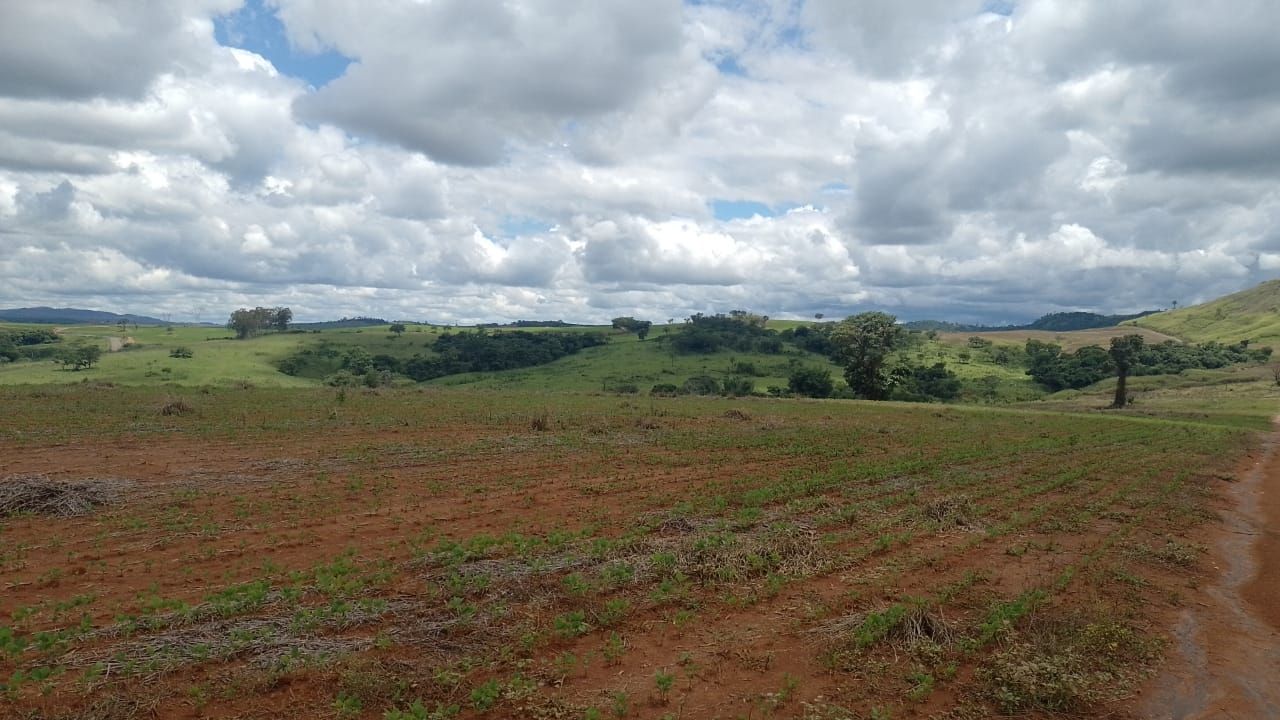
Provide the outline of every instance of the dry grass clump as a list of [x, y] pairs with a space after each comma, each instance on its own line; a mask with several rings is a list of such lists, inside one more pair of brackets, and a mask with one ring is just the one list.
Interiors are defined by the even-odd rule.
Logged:
[[1132, 626], [1112, 619], [1075, 617], [1064, 619], [1051, 619], [1032, 624], [1026, 631], [1016, 632], [1005, 646], [995, 652], [977, 673], [984, 694], [1007, 714], [1020, 714], [1039, 711], [1055, 713], [1081, 713], [1100, 703], [1122, 698], [1148, 673], [1150, 664], [1158, 657], [1161, 644], [1158, 639], [1144, 636]]
[[1208, 551], [1204, 546], [1167, 537], [1165, 544], [1161, 546], [1153, 546], [1142, 544], [1131, 545], [1124, 549], [1127, 555], [1152, 562], [1169, 566], [1184, 568], [1193, 567], [1201, 554]]
[[937, 498], [926, 503], [921, 509], [922, 515], [940, 528], [947, 528], [970, 529], [979, 527], [977, 507], [970, 498], [964, 495]]
[[55, 480], [43, 475], [12, 475], [0, 480], [0, 518], [20, 514], [34, 514], [57, 517], [72, 517], [88, 514], [98, 507], [118, 501], [122, 491], [132, 483], [117, 479], [92, 479], [76, 481]]
[[70, 667], [94, 667], [103, 681], [119, 676], [156, 677], [198, 663], [244, 657], [258, 667], [271, 667], [286, 662], [296, 662], [345, 654], [373, 647], [372, 637], [321, 636], [297, 630], [289, 618], [254, 618], [213, 621], [112, 645], [102, 651], [82, 653], [74, 652], [63, 657], [62, 662]]
[[952, 645], [957, 639], [957, 634], [951, 624], [934, 608], [921, 600], [894, 604], [881, 610], [858, 612], [840, 617], [819, 626], [814, 632], [828, 639], [838, 646], [866, 649], [883, 642], [902, 649], [910, 649], [922, 643], [928, 643], [943, 647]]
[[164, 416], [184, 416], [195, 412], [195, 407], [182, 398], [171, 398], [160, 409], [160, 414]]

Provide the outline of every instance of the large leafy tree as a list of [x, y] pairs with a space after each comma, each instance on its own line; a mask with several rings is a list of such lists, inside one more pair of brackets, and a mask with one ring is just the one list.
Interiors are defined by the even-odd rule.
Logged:
[[838, 324], [832, 333], [831, 340], [839, 358], [845, 367], [845, 378], [851, 390], [858, 396], [865, 399], [879, 400], [888, 399], [894, 383], [894, 374], [890, 371], [889, 360], [893, 352], [903, 345], [906, 337], [904, 329], [898, 325], [894, 316], [883, 312], [868, 312], [850, 317]]
[[269, 308], [257, 307], [252, 309], [241, 308], [232, 313], [227, 324], [228, 329], [233, 330], [236, 334], [237, 339], [245, 339], [259, 332], [272, 329], [282, 332], [287, 330], [293, 315], [291, 309], [286, 307]]

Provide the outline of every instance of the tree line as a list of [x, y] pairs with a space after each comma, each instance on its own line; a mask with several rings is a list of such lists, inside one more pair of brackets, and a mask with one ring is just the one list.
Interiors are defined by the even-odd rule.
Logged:
[[516, 369], [549, 363], [587, 348], [607, 344], [608, 338], [599, 333], [502, 331], [488, 332], [482, 330], [472, 332], [444, 333], [424, 345], [431, 353], [418, 352], [409, 357], [397, 357], [386, 353], [372, 354], [363, 347], [340, 348], [327, 342], [299, 349], [279, 362], [276, 367], [286, 374], [321, 379], [332, 385], [363, 384], [373, 386], [387, 384], [398, 375], [419, 382], [455, 374]]
[[1032, 339], [1027, 341], [1025, 351], [1029, 365], [1027, 373], [1036, 382], [1051, 391], [1083, 388], [1115, 374], [1123, 377], [1180, 373], [1189, 369], [1217, 369], [1236, 364], [1266, 362], [1273, 352], [1270, 347], [1250, 348], [1247, 340], [1229, 346], [1218, 342], [1189, 344], [1167, 341], [1156, 344], [1146, 344], [1141, 335], [1134, 334], [1112, 339], [1109, 350], [1093, 344], [1070, 353], [1064, 352], [1062, 346]]

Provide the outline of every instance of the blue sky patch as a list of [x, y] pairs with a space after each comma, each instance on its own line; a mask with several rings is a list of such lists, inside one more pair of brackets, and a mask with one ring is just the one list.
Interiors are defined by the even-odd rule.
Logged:
[[988, 0], [984, 5], [983, 10], [986, 12], [1004, 16], [1011, 16], [1014, 12], [1016, 8], [1016, 2], [1013, 0]]
[[499, 230], [502, 237], [510, 238], [539, 235], [550, 231], [554, 226], [550, 223], [535, 218], [524, 216], [509, 215], [503, 218]]
[[777, 213], [766, 204], [754, 201], [713, 199], [710, 204], [714, 217], [720, 221], [726, 221], [750, 218], [757, 215], [766, 218], [776, 217]]
[[746, 70], [739, 64], [737, 56], [728, 54], [715, 60], [715, 65], [721, 74], [745, 77], [747, 74]]
[[270, 61], [280, 73], [303, 80], [316, 88], [322, 87], [343, 74], [352, 60], [333, 50], [328, 50], [317, 54], [300, 51], [290, 44], [283, 25], [273, 9], [265, 7], [262, 0], [247, 0], [244, 6], [235, 12], [214, 18], [215, 38], [223, 46], [241, 48], [258, 54]]

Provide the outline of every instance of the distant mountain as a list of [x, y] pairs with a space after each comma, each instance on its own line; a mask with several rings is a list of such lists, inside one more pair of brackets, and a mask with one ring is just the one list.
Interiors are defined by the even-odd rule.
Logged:
[[1134, 314], [1120, 315], [1104, 315], [1086, 312], [1071, 312], [1053, 313], [1045, 315], [1030, 324], [1017, 329], [1023, 329], [1053, 331], [1057, 332], [1112, 327], [1128, 321], [1154, 314], [1159, 311], [1152, 310]]
[[1028, 324], [1020, 325], [994, 326], [972, 325], [933, 320], [923, 320], [903, 323], [908, 330], [947, 332], [981, 332], [1027, 330], [1037, 330], [1057, 332], [1063, 332], [1112, 327], [1122, 323], [1151, 315], [1159, 312], [1153, 310], [1135, 314], [1113, 315], [1105, 315], [1087, 312], [1064, 312], [1047, 314]]
[[289, 324], [290, 329], [303, 330], [314, 330], [355, 328], [386, 325], [390, 324], [387, 320], [378, 318], [362, 317], [344, 318], [339, 320]]
[[485, 323], [476, 325], [476, 327], [485, 328], [553, 328], [576, 327], [590, 327], [592, 326], [573, 323], [569, 323], [562, 320], [519, 320], [509, 323]]
[[1158, 313], [1135, 320], [1131, 324], [1151, 329], [1192, 342], [1216, 341], [1229, 344], [1247, 340], [1254, 344], [1280, 348], [1280, 280], [1271, 280], [1246, 290], [1197, 305]]
[[935, 320], [917, 320], [902, 323], [903, 327], [909, 330], [924, 332], [932, 331], [941, 332], [978, 332], [993, 329], [987, 326], [983, 326]]
[[115, 324], [123, 320], [131, 324], [146, 325], [166, 325], [171, 323], [152, 317], [128, 314], [120, 314], [103, 311], [69, 308], [32, 307], [0, 310], [0, 321], [21, 323], [74, 325], [75, 324]]

